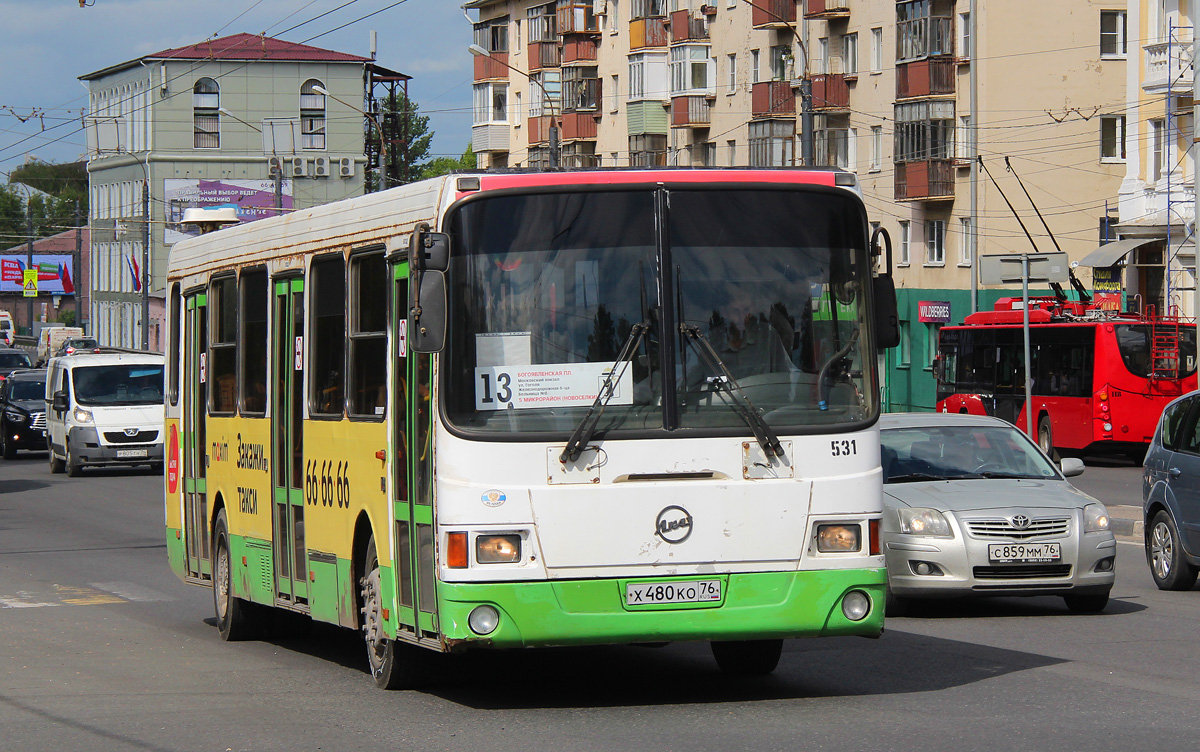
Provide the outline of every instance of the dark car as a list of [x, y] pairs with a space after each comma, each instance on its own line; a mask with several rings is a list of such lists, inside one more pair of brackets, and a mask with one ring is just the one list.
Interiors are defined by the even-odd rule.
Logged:
[[27, 354], [23, 351], [19, 349], [13, 348], [0, 347], [0, 385], [5, 380], [10, 372], [19, 369], [25, 369], [30, 368], [32, 364]]
[[1164, 410], [1143, 462], [1143, 506], [1146, 556], [1155, 584], [1162, 590], [1191, 590], [1200, 572], [1200, 425], [1200, 392], [1193, 392], [1169, 403]]
[[97, 340], [93, 338], [69, 338], [64, 341], [53, 355], [53, 357], [65, 356], [85, 352], [100, 353], [101, 349]]
[[47, 449], [46, 434], [45, 369], [14, 370], [0, 386], [0, 452], [6, 460], [12, 460], [20, 449], [43, 451]]

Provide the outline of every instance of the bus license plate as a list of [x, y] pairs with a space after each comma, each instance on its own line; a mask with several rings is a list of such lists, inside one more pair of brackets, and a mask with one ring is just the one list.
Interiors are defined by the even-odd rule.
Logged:
[[148, 457], [148, 450], [144, 449], [125, 449], [121, 450], [117, 450], [117, 459], [127, 459], [144, 458]]
[[1058, 561], [1061, 557], [1061, 544], [1054, 542], [1046, 542], [1044, 543], [1007, 544], [989, 544], [988, 549], [989, 561], [997, 563], [1046, 563]]
[[626, 606], [679, 603], [718, 602], [721, 598], [721, 580], [702, 580], [696, 581], [645, 583], [626, 583]]

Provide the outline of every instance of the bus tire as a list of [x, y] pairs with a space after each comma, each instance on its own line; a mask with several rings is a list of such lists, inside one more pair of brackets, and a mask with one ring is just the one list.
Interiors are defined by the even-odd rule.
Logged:
[[52, 446], [48, 447], [49, 455], [49, 463], [51, 474], [60, 474], [64, 472], [64, 462], [58, 458]]
[[233, 595], [231, 557], [226, 512], [222, 509], [218, 512], [213, 535], [213, 582], [214, 610], [221, 638], [226, 641], [240, 641], [257, 638], [261, 622], [261, 618], [256, 605]]
[[733, 676], [761, 676], [771, 673], [777, 666], [781, 656], [783, 639], [766, 640], [715, 641], [711, 643], [712, 653], [722, 673]]
[[372, 535], [367, 545], [361, 567], [362, 577], [360, 584], [360, 604], [361, 622], [368, 659], [368, 667], [377, 686], [388, 690], [416, 688], [425, 682], [429, 657], [424, 649], [394, 640], [385, 635], [382, 611], [383, 598], [375, 540]]
[[1052, 456], [1054, 449], [1051, 422], [1048, 415], [1042, 415], [1038, 422], [1038, 445], [1047, 456]]
[[1187, 561], [1175, 523], [1167, 511], [1159, 510], [1152, 519], [1146, 540], [1147, 554], [1152, 576], [1159, 590], [1178, 591], [1191, 590], [1197, 579], [1198, 569]]

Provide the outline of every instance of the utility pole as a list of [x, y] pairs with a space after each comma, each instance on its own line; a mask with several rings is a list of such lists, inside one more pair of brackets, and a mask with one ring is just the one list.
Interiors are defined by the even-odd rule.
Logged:
[[[34, 227], [31, 200], [27, 200], [26, 204], [27, 222], [27, 270], [36, 270], [33, 259], [34, 245]], [[30, 336], [35, 336], [34, 324], [35, 297], [27, 297], [27, 319]]]
[[80, 202], [76, 199], [74, 209], [74, 222], [76, 230], [76, 247], [72, 259], [72, 276], [74, 287], [74, 325], [78, 327], [82, 326], [81, 309], [82, 283], [80, 274], [82, 250], [82, 231], [80, 207]]
[[149, 289], [152, 278], [150, 271], [150, 217], [149, 180], [147, 174], [147, 179], [143, 182], [142, 199], [143, 222], [142, 235], [142, 298], [141, 302], [142, 314], [142, 326], [141, 349], [149, 351]]

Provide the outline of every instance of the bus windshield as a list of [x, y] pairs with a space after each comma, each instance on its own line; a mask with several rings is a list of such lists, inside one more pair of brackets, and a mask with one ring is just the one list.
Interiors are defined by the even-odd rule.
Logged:
[[80, 405], [103, 406], [151, 405], [163, 403], [163, 366], [150, 364], [117, 364], [74, 368], [74, 379], [75, 399]]
[[[748, 426], [734, 401], [747, 398], [772, 426], [798, 432], [867, 421], [877, 412], [872, 333], [867, 325], [869, 274], [863, 209], [852, 193], [827, 189], [724, 186], [719, 189], [694, 188], [602, 190], [477, 197], [458, 207], [448, 222], [455, 246], [449, 277], [452, 314], [447, 347], [447, 413], [451, 423], [464, 431], [562, 434], [573, 429], [611, 377], [599, 430], [744, 432]], [[614, 363], [624, 348], [630, 351], [624, 363]]]

